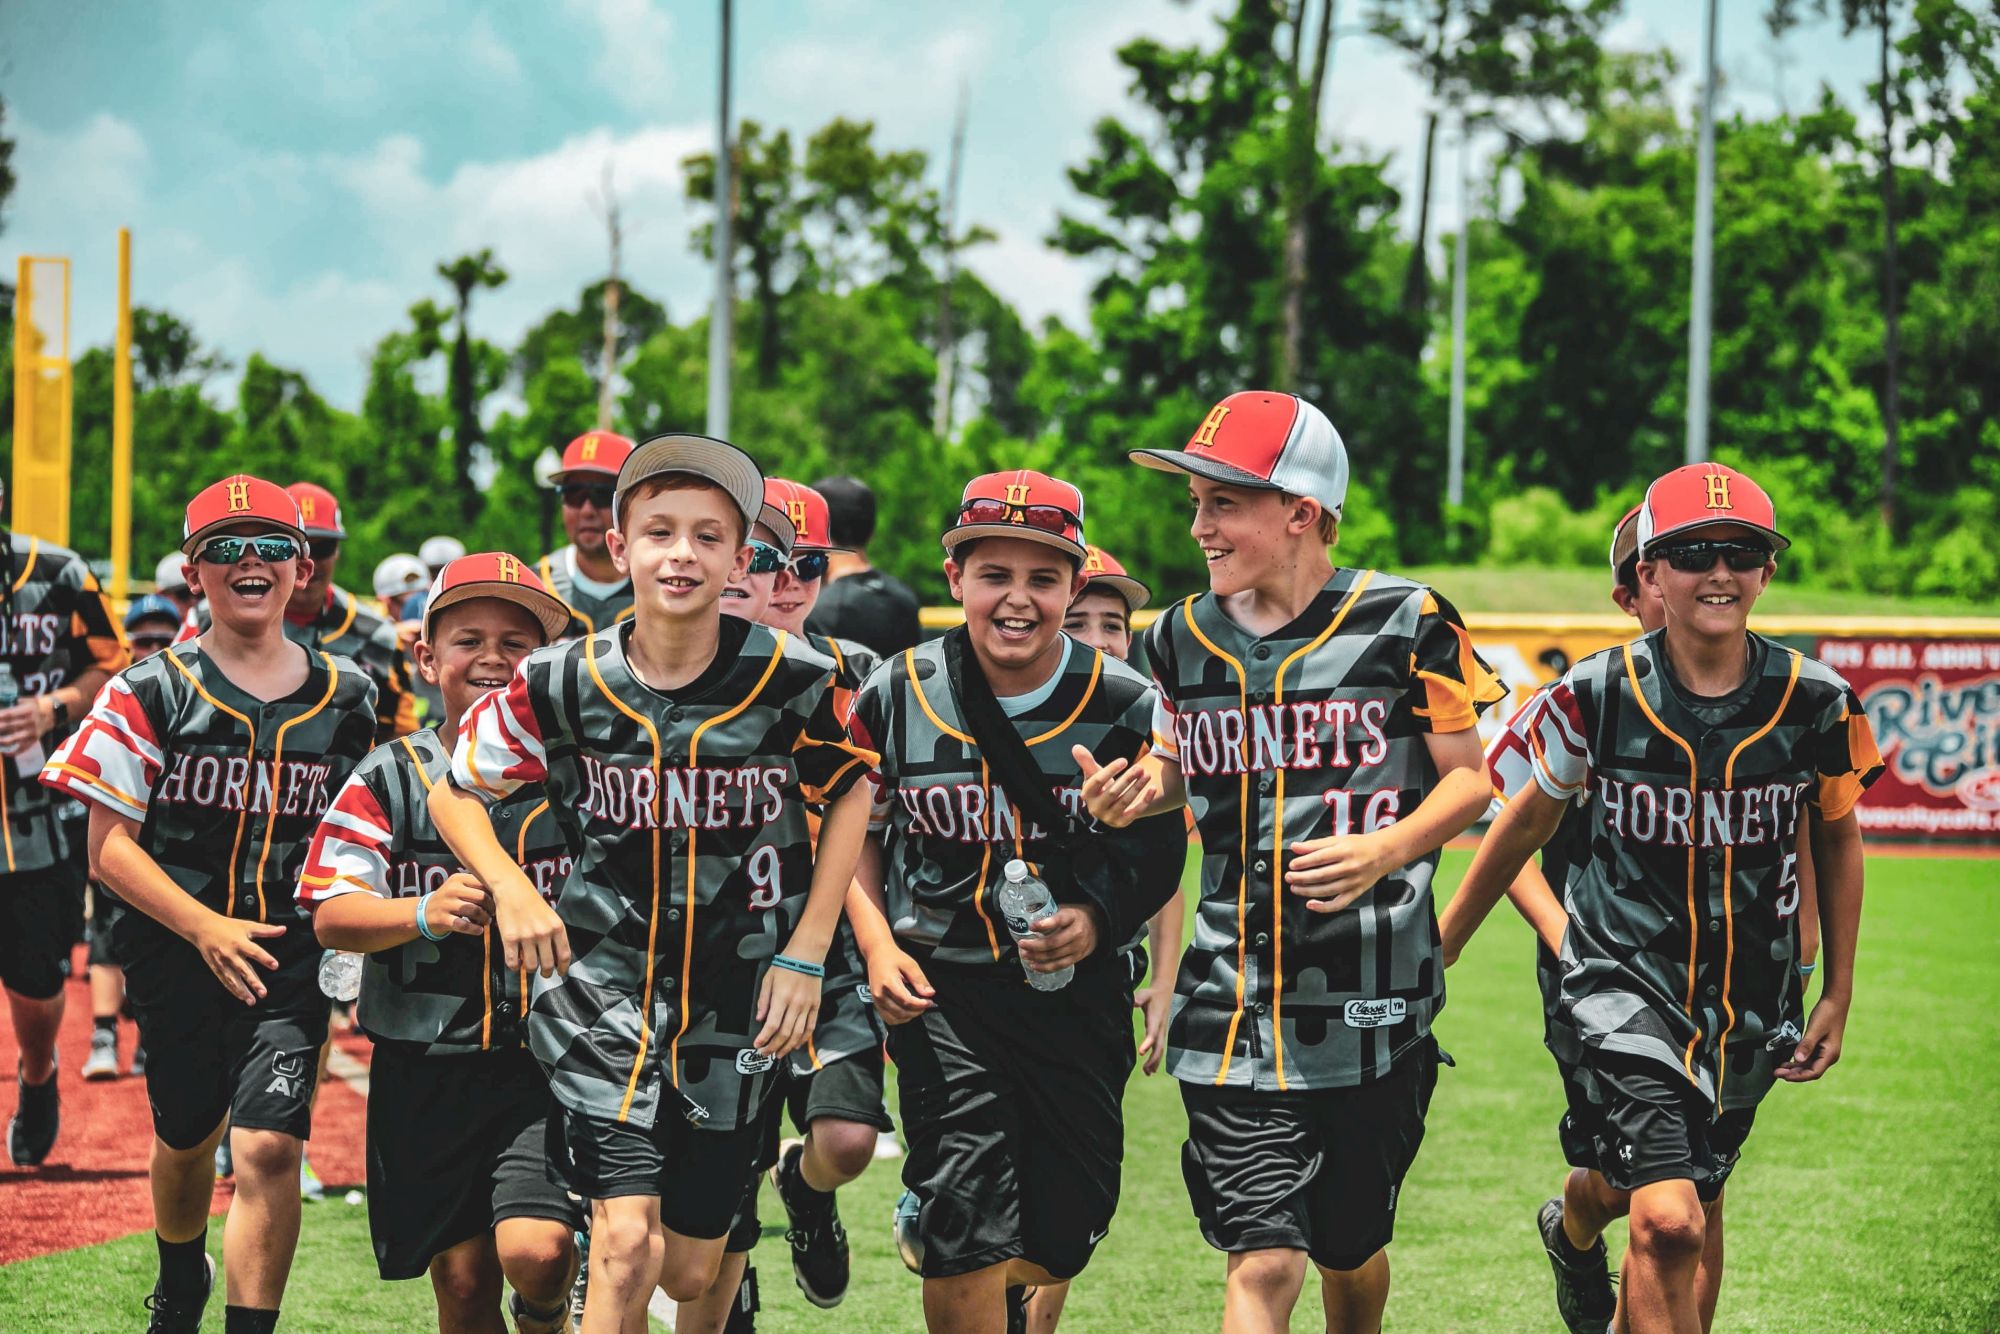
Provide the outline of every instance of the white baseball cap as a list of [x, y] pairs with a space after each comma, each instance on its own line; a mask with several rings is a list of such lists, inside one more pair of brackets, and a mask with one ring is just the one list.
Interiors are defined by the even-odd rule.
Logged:
[[459, 539], [445, 535], [437, 535], [427, 539], [420, 545], [418, 555], [430, 571], [441, 571], [444, 566], [468, 553], [464, 545]]
[[156, 567], [154, 580], [157, 590], [163, 593], [187, 589], [188, 585], [183, 573], [184, 564], [187, 558], [182, 554], [175, 552], [161, 558]]
[[409, 593], [427, 586], [431, 579], [431, 573], [420, 557], [407, 553], [395, 553], [381, 561], [373, 572], [372, 580], [375, 596], [385, 599]]

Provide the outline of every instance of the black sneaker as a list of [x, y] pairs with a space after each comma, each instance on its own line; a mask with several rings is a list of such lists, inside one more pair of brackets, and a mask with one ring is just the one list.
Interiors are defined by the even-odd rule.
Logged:
[[198, 1334], [205, 1306], [213, 1287], [215, 1267], [213, 1256], [204, 1256], [206, 1267], [206, 1279], [199, 1298], [191, 1302], [170, 1299], [162, 1292], [157, 1279], [155, 1288], [143, 1303], [151, 1314], [146, 1330], [148, 1334]]
[[17, 1073], [18, 1102], [16, 1111], [8, 1126], [8, 1149], [13, 1165], [20, 1167], [40, 1166], [52, 1149], [60, 1128], [60, 1099], [56, 1072], [52, 1069], [50, 1077], [40, 1085], [30, 1085]]
[[1006, 1288], [1006, 1334], [1028, 1334], [1028, 1301], [1037, 1289], [1023, 1285], [1017, 1285]]
[[1608, 1266], [1608, 1252], [1601, 1237], [1589, 1251], [1579, 1253], [1568, 1240], [1562, 1225], [1564, 1206], [1561, 1196], [1547, 1200], [1538, 1213], [1538, 1231], [1555, 1273], [1557, 1310], [1570, 1334], [1607, 1334], [1616, 1309], [1616, 1296]]
[[722, 1334], [755, 1334], [755, 1315], [760, 1308], [755, 1267], [746, 1264], [740, 1285], [722, 1330]]
[[825, 1310], [843, 1301], [850, 1279], [849, 1245], [832, 1192], [815, 1192], [804, 1182], [799, 1170], [803, 1141], [790, 1140], [781, 1145], [779, 1161], [770, 1169], [769, 1177], [778, 1192], [788, 1218], [787, 1240], [791, 1244], [793, 1272], [798, 1287], [810, 1303]]

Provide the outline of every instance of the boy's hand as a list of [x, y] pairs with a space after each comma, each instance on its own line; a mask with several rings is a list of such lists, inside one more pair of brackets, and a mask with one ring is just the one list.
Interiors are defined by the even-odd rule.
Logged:
[[565, 927], [559, 917], [522, 874], [517, 884], [497, 886], [492, 892], [492, 919], [501, 933], [507, 968], [530, 968], [545, 978], [569, 971], [571, 955]]
[[1039, 973], [1052, 973], [1084, 961], [1095, 951], [1101, 934], [1101, 915], [1095, 905], [1068, 905], [1059, 908], [1055, 913], [1031, 923], [1031, 929], [1038, 933], [1039, 939], [1023, 939], [1017, 943], [1017, 950], [1028, 967]]
[[1306, 898], [1308, 910], [1327, 914], [1346, 907], [1374, 886], [1383, 876], [1403, 863], [1386, 830], [1368, 834], [1340, 835], [1291, 843], [1293, 858], [1284, 876], [1289, 891]]
[[804, 1044], [813, 1031], [820, 1006], [822, 980], [790, 969], [773, 966], [767, 969], [761, 989], [756, 1016], [764, 1025], [752, 1043], [757, 1050], [772, 1058], [781, 1059]]
[[1082, 797], [1093, 819], [1107, 827], [1122, 828], [1133, 822], [1161, 793], [1144, 768], [1120, 757], [1100, 766], [1088, 748], [1079, 744], [1072, 747], [1072, 755], [1079, 765], [1083, 776]]
[[0, 710], [0, 753], [12, 755], [37, 742], [43, 731], [39, 697], [23, 699], [15, 705]]
[[1775, 1073], [1778, 1078], [1797, 1083], [1816, 1081], [1839, 1059], [1849, 1007], [1844, 999], [1823, 997], [1813, 1007], [1803, 1036], [1789, 1060], [1779, 1065]]
[[869, 990], [878, 1013], [889, 1026], [909, 1022], [935, 1006], [935, 992], [916, 960], [898, 947], [882, 947], [866, 958]]
[[253, 1006], [268, 993], [257, 969], [276, 970], [277, 960], [256, 942], [261, 939], [273, 939], [285, 935], [287, 927], [229, 917], [209, 911], [200, 919], [189, 938], [215, 976], [230, 993], [245, 1004]]
[[1172, 986], [1157, 981], [1153, 986], [1137, 991], [1133, 998], [1134, 1007], [1144, 1015], [1144, 1036], [1136, 1052], [1142, 1059], [1142, 1072], [1149, 1076], [1157, 1072], [1164, 1058], [1164, 1034], [1171, 1008], [1173, 993]]
[[427, 906], [427, 924], [432, 934], [451, 932], [472, 935], [481, 935], [492, 920], [492, 897], [478, 880], [468, 872], [460, 871], [450, 876], [430, 897]]

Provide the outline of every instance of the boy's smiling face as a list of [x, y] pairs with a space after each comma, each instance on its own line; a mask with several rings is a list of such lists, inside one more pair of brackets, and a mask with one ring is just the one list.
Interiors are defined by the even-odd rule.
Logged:
[[1065, 612], [1084, 581], [1076, 563], [1045, 543], [1013, 538], [986, 537], [958, 547], [961, 559], [947, 559], [944, 567], [953, 597], [963, 605], [967, 628], [982, 659], [1004, 672], [1026, 669], [1054, 646], [1061, 632]]
[[1077, 641], [1120, 660], [1125, 660], [1129, 654], [1131, 639], [1129, 612], [1124, 598], [1109, 588], [1086, 586], [1069, 607], [1063, 619], [1062, 629]]
[[[783, 571], [755, 573], [749, 571], [747, 558], [741, 572], [733, 575], [722, 593], [721, 606], [724, 613], [755, 622], [766, 622], [779, 582], [787, 578]], [[778, 539], [766, 525], [760, 522], [752, 527], [750, 535], [752, 540], [776, 547]]]
[[[255, 545], [246, 545], [239, 560], [230, 565], [221, 565], [191, 558], [186, 567], [186, 578], [207, 598], [212, 620], [239, 634], [254, 634], [279, 621], [296, 588], [310, 579], [314, 565], [297, 537], [292, 539], [300, 553], [292, 560], [268, 562], [256, 554]], [[227, 525], [216, 530], [206, 541], [225, 536], [256, 537], [274, 534], [271, 523], [253, 520]]]
[[522, 660], [545, 642], [543, 628], [534, 616], [519, 604], [495, 597], [480, 597], [453, 604], [439, 612], [428, 627], [429, 638], [418, 639], [413, 652], [423, 680], [439, 688], [450, 716], [461, 717], [483, 693], [507, 687]]
[[1188, 483], [1192, 510], [1191, 533], [1203, 553], [1213, 594], [1222, 598], [1248, 590], [1270, 570], [1291, 560], [1300, 535], [1317, 529], [1320, 511], [1318, 504], [1276, 491], [1227, 485], [1192, 475]]
[[748, 568], [749, 548], [739, 539], [744, 530], [741, 514], [722, 488], [690, 479], [661, 486], [643, 485], [625, 501], [623, 523], [608, 536], [608, 546], [616, 567], [632, 579], [636, 613], [682, 617], [705, 614], [716, 606], [726, 585]]
[[[1767, 558], [1762, 566], [1748, 571], [1735, 571], [1721, 558], [1710, 561], [1707, 571], [1677, 571], [1664, 557], [1638, 562], [1642, 598], [1649, 596], [1660, 599], [1668, 621], [1678, 623], [1702, 637], [1739, 636], [1745, 632], [1751, 610], [1775, 571], [1775, 561]], [[1673, 534], [1672, 543], [1704, 541], [1737, 542], [1768, 547], [1767, 537], [1733, 523], [1716, 523]]]

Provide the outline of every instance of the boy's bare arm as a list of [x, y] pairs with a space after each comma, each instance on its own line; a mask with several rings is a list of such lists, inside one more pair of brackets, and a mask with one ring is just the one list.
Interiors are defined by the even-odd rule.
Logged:
[[[1521, 870], [1557, 829], [1568, 803], [1548, 795], [1538, 784], [1531, 784], [1511, 799], [1484, 836], [1471, 865], [1439, 922], [1446, 960], [1455, 960], [1502, 894], [1519, 891], [1530, 900], [1522, 912], [1534, 924], [1556, 916], [1567, 916], [1540, 874], [1524, 885]], [[1538, 934], [1548, 939], [1538, 924]], [[1559, 946], [1560, 927], [1555, 934]]]
[[567, 972], [572, 958], [563, 923], [495, 836], [485, 803], [449, 782], [438, 782], [430, 790], [427, 807], [438, 832], [459, 861], [484, 885], [492, 897], [492, 917], [502, 939], [508, 968], [529, 967], [544, 977]]
[[490, 920], [490, 894], [474, 876], [462, 871], [451, 876], [436, 890], [415, 898], [391, 898], [363, 892], [341, 894], [317, 904], [313, 912], [314, 935], [325, 948], [370, 954], [399, 946], [420, 937], [420, 914], [434, 937], [452, 932], [479, 936]]
[[221, 984], [239, 1000], [252, 1005], [267, 993], [258, 969], [275, 970], [278, 962], [257, 941], [284, 936], [287, 927], [217, 914], [183, 890], [138, 842], [142, 824], [101, 805], [90, 805], [88, 844], [91, 874], [132, 907], [159, 922], [194, 945]]
[[1071, 751], [1084, 777], [1082, 797], [1094, 821], [1119, 829], [1141, 819], [1185, 806], [1185, 789], [1180, 762], [1150, 750], [1135, 760], [1115, 759], [1101, 766], [1086, 746], [1074, 745]]
[[1864, 866], [1861, 830], [1853, 811], [1830, 823], [1811, 816], [1811, 844], [1820, 917], [1822, 991], [1808, 1018], [1806, 1030], [1791, 1059], [1777, 1069], [1778, 1076], [1792, 1082], [1807, 1082], [1821, 1077], [1839, 1058], [1852, 997], [1854, 961], [1863, 898]]
[[[866, 785], [857, 783], [832, 802], [821, 821], [810, 888], [799, 922], [779, 952], [782, 957], [810, 967], [822, 966], [856, 869], [867, 828], [870, 800]], [[752, 1044], [760, 1051], [780, 1058], [804, 1045], [814, 1028], [822, 997], [822, 977], [780, 965], [766, 970], [755, 1015], [763, 1024]]]
[[886, 1023], [893, 1025], [910, 1021], [934, 1006], [935, 992], [916, 960], [900, 948], [887, 917], [884, 884], [884, 849], [879, 835], [871, 832], [865, 838], [853, 881], [847, 893], [846, 909], [869, 975], [869, 990], [877, 1010]]

